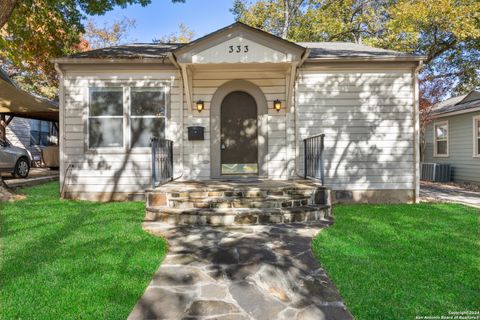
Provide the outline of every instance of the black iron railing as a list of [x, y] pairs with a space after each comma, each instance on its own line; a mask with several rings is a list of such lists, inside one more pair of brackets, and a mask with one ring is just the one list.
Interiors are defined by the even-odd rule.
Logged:
[[155, 137], [151, 138], [152, 155], [152, 189], [160, 185], [173, 180], [173, 141], [164, 139], [159, 139]]
[[323, 186], [324, 182], [324, 134], [321, 134], [313, 136], [304, 139], [304, 179], [319, 179]]

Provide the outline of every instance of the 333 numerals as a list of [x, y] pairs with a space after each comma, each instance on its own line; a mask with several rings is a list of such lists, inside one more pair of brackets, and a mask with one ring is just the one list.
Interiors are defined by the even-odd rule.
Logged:
[[228, 53], [232, 54], [233, 53], [241, 53], [241, 52], [245, 53], [249, 52], [249, 46], [247, 45], [239, 45], [235, 46], [229, 46], [228, 49]]

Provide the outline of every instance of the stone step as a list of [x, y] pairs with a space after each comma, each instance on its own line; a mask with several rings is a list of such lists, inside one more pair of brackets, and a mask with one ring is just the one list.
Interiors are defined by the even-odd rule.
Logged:
[[266, 191], [256, 192], [204, 192], [165, 192], [161, 190], [151, 190], [146, 192], [146, 207], [162, 207], [169, 206], [177, 208], [233, 208], [237, 207], [254, 208], [258, 207], [262, 208], [279, 207], [296, 207], [311, 204], [328, 204], [327, 199], [327, 192], [325, 189], [313, 188], [307, 191], [289, 190], [280, 192], [275, 190], [275, 194], [270, 194]]
[[203, 209], [196, 208], [188, 209], [184, 209], [165, 207], [147, 208], [145, 221], [156, 221], [174, 224], [227, 225], [242, 224], [271, 224], [280, 223], [309, 222], [322, 220], [331, 216], [331, 208], [327, 205], [309, 205], [305, 206], [292, 208], [263, 208], [259, 209], [253, 208]]
[[227, 197], [217, 197], [195, 198], [194, 199], [186, 197], [182, 198], [168, 198], [167, 195], [168, 202], [168, 206], [174, 208], [272, 208], [291, 207], [295, 207], [310, 204], [312, 204], [311, 197], [301, 196], [271, 196], [251, 198]]

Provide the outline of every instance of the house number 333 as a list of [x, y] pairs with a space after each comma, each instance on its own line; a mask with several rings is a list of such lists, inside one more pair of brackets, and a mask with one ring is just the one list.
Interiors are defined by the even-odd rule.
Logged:
[[239, 45], [235, 46], [229, 46], [228, 51], [228, 53], [232, 54], [233, 53], [242, 53], [240, 52], [247, 53], [249, 50], [249, 46], [247, 45]]

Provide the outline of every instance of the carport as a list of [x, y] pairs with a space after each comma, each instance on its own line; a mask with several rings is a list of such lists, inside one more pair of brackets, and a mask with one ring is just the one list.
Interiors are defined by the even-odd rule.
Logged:
[[6, 128], [14, 117], [19, 117], [53, 122], [58, 133], [59, 109], [52, 101], [34, 96], [16, 87], [12, 84], [0, 77], [0, 139], [6, 140]]

